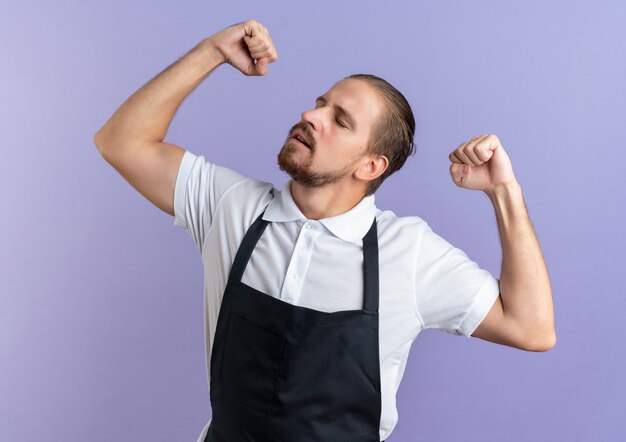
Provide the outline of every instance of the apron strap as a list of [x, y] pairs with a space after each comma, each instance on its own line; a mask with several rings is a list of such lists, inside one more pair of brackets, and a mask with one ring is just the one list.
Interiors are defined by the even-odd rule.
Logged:
[[368, 232], [363, 239], [364, 269], [364, 310], [370, 312], [378, 312], [379, 306], [379, 268], [378, 245], [377, 224], [374, 216], [374, 220]]
[[229, 280], [240, 282], [248, 262], [255, 247], [263, 232], [269, 223], [269, 222], [262, 219], [263, 216], [267, 207], [267, 205], [258, 217], [247, 231], [238, 250], [231, 268], [229, 276]]

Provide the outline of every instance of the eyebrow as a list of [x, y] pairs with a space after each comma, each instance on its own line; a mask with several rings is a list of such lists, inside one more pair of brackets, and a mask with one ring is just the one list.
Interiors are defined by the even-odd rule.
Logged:
[[[356, 126], [354, 119], [344, 108], [340, 106], [335, 104], [333, 106], [338, 115], [344, 118], [345, 119], [347, 124], [354, 129]], [[323, 104], [327, 104], [327, 99], [323, 96], [318, 96], [315, 101], [316, 103], [320, 102]]]

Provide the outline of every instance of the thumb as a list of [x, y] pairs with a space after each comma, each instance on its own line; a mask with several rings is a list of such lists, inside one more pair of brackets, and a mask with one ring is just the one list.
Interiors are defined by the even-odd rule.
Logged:
[[264, 75], [267, 73], [268, 69], [268, 58], [266, 57], [262, 57], [256, 61], [255, 68], [255, 73], [258, 75]]
[[455, 183], [455, 184], [460, 185], [464, 177], [467, 176], [467, 171], [464, 171], [464, 168], [468, 165], [456, 163], [452, 163], [450, 167], [450, 173], [452, 178]]

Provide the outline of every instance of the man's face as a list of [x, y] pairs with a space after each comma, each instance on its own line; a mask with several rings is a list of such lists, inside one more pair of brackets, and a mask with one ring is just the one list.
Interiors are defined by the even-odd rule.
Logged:
[[383, 103], [377, 91], [364, 81], [356, 79], [349, 79], [341, 81], [316, 100], [315, 108], [302, 113], [300, 122], [291, 128], [286, 141], [278, 155], [278, 162], [280, 169], [286, 171], [296, 182], [311, 187], [317, 187], [336, 182], [351, 175], [358, 167], [365, 155], [369, 139], [383, 110]]

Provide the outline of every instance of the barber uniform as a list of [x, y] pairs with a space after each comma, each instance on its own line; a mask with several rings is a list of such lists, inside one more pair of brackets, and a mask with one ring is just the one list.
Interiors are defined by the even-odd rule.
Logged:
[[221, 303], [210, 362], [210, 396], [213, 415], [204, 442], [314, 442], [330, 441], [353, 442], [380, 442], [381, 390], [379, 358], [379, 302], [378, 243], [376, 218], [363, 239], [364, 302], [362, 310], [347, 310], [328, 313], [291, 304], [259, 291], [241, 282], [244, 271], [258, 241], [269, 222], [262, 219], [264, 209], [246, 233], [234, 259]]

